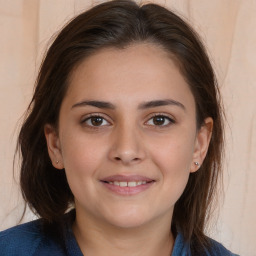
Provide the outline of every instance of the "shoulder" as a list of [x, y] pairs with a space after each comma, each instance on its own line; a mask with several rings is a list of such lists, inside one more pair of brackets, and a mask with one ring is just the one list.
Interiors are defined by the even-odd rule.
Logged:
[[4, 231], [0, 232], [0, 249], [1, 247], [0, 255], [33, 255], [36, 249], [40, 243], [42, 238], [41, 234], [40, 233], [40, 225], [38, 220], [37, 220], [8, 229]]
[[209, 239], [210, 243], [210, 248], [208, 250], [208, 254], [212, 256], [220, 256], [218, 255], [225, 256], [238, 256], [238, 255], [231, 252], [227, 249], [220, 243], [212, 239]]
[[235, 254], [234, 254], [227, 249], [220, 243], [210, 238], [208, 238], [209, 244], [208, 246], [203, 248], [196, 246], [192, 246], [192, 244], [184, 239], [182, 233], [178, 233], [177, 237], [176, 238], [173, 251], [172, 256], [190, 256], [194, 255], [201, 256], [239, 256]]
[[0, 232], [0, 249], [1, 247], [0, 254], [1, 256], [10, 255], [16, 256], [21, 256], [48, 255], [44, 254], [51, 251], [54, 252], [50, 255], [64, 255], [60, 253], [60, 249], [57, 244], [56, 244], [47, 237], [42, 230], [42, 226], [40, 220], [36, 220], [28, 223], [22, 224], [4, 231]]

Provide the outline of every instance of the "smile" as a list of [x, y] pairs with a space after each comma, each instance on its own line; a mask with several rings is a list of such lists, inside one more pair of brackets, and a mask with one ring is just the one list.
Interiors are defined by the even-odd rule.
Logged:
[[146, 181], [114, 181], [112, 182], [111, 180], [110, 182], [106, 182], [109, 184], [122, 187], [134, 187], [142, 185], [144, 185], [148, 182]]
[[149, 188], [157, 181], [153, 179], [148, 177], [137, 175], [113, 175], [115, 176], [106, 177], [100, 180], [101, 182], [107, 190], [112, 192], [113, 193], [124, 196], [129, 196], [137, 194], [149, 189]]

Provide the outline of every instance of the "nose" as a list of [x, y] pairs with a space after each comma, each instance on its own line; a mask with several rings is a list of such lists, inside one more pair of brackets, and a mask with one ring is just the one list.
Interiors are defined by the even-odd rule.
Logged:
[[139, 132], [135, 128], [129, 127], [120, 127], [113, 131], [113, 132], [111, 140], [111, 146], [109, 152], [109, 158], [113, 161], [118, 163], [122, 163], [124, 165], [130, 165], [134, 164], [139, 163], [145, 159], [146, 154], [142, 137]]

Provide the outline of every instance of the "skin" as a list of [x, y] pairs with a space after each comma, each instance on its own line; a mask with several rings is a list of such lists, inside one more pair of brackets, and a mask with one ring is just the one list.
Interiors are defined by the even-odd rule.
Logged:
[[[165, 51], [155, 45], [143, 43], [138, 43], [121, 50], [112, 48], [104, 49], [83, 61], [72, 73], [68, 91], [62, 103], [60, 111], [58, 132], [50, 125], [45, 125], [45, 134], [47, 141], [49, 154], [55, 167], [66, 172], [68, 182], [75, 198], [75, 204], [77, 216], [73, 228], [74, 234], [83, 253], [87, 255], [103, 255], [107, 251], [111, 251], [111, 255], [170, 255], [172, 250], [175, 239], [170, 231], [171, 221], [175, 203], [181, 195], [187, 183], [190, 173], [199, 170], [194, 162], [202, 163], [207, 151], [211, 135], [212, 118], [205, 119], [205, 123], [198, 131], [196, 127], [196, 114], [194, 98], [188, 85], [175, 64]], [[113, 175], [142, 175], [155, 181], [147, 189], [132, 195], [121, 195], [108, 189], [100, 180]], [[113, 104], [112, 108], [99, 107], [84, 104], [83, 101], [103, 101]], [[172, 100], [171, 104], [164, 104], [160, 106], [145, 106], [145, 102], [167, 100]], [[97, 126], [93, 126], [91, 115], [103, 117], [98, 120]], [[160, 116], [160, 121], [154, 115]]]

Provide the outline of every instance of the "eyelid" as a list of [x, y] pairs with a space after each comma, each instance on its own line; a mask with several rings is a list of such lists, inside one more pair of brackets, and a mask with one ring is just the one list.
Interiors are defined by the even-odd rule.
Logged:
[[[176, 123], [176, 122], [175, 118], [171, 115], [167, 113], [161, 112], [156, 112], [158, 113], [153, 113], [148, 116], [146, 121], [143, 123], [147, 125], [148, 122], [153, 118], [159, 116], [163, 117], [169, 120], [169, 123], [166, 125], [148, 125], [156, 128], [161, 128], [167, 127], [171, 125]], [[94, 129], [98, 129], [101, 127], [112, 125], [112, 122], [109, 120], [111, 119], [108, 115], [106, 118], [106, 114], [100, 113], [89, 113], [91, 114], [84, 115], [81, 119], [80, 123], [83, 124], [89, 119], [93, 117], [99, 117], [103, 119], [107, 122], [108, 122], [108, 125], [102, 125], [98, 126], [86, 125], [88, 127]]]
[[149, 126], [153, 126], [157, 128], [166, 127], [167, 127], [171, 125], [176, 123], [176, 122], [175, 118], [171, 115], [166, 113], [160, 112], [158, 113], [154, 113], [148, 116], [150, 117], [147, 117], [147, 122], [146, 120], [145, 125], [150, 120], [155, 117], [160, 116], [165, 118], [169, 120], [170, 122], [169, 124], [165, 125], [151, 125]]
[[[93, 117], [99, 117], [103, 119], [109, 123], [110, 125], [111, 123], [109, 119], [111, 118], [107, 117], [106, 119], [106, 115], [101, 113], [91, 113], [89, 114], [88, 114], [82, 117], [80, 123], [83, 124], [88, 120]], [[95, 126], [87, 125], [87, 127], [94, 128], [98, 128], [104, 126], [109, 126], [107, 125]]]

